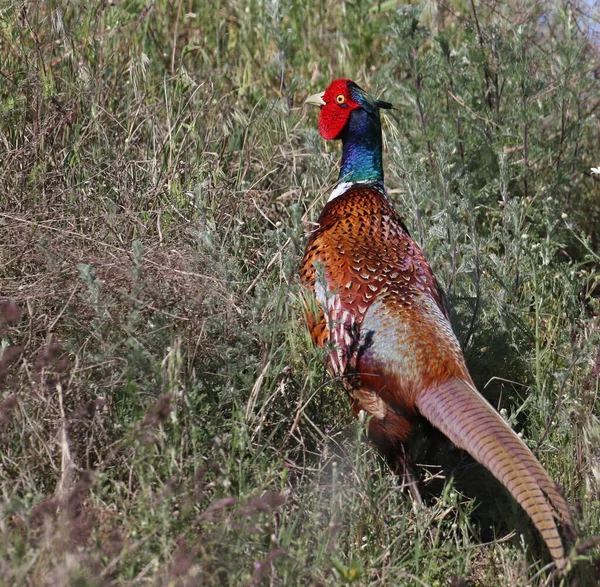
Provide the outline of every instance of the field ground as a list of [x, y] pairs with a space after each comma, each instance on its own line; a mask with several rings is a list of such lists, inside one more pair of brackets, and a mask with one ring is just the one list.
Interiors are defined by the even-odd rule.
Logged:
[[[544, 585], [548, 555], [523, 513], [485, 471], [446, 442], [425, 465], [430, 504], [417, 508], [364, 439], [364, 423], [353, 421], [341, 389], [325, 373], [322, 353], [312, 348], [302, 317], [297, 271], [306, 236], [335, 179], [339, 145], [323, 143], [316, 130], [316, 113], [302, 108], [303, 99], [338, 77], [349, 77], [399, 108], [384, 116], [385, 170], [391, 198], [422, 246], [448, 296], [453, 322], [477, 385], [532, 448], [573, 505], [583, 539], [600, 533], [600, 278], [600, 179], [589, 172], [600, 164], [600, 79], [597, 6], [567, 1], [399, 2], [264, 0], [77, 2], [5, 0], [0, 6], [0, 486], [0, 583], [7, 585], [441, 585]], [[563, 585], [596, 585], [600, 574], [596, 550], [575, 556], [579, 564]], [[412, 447], [418, 461], [426, 453], [424, 436]]]

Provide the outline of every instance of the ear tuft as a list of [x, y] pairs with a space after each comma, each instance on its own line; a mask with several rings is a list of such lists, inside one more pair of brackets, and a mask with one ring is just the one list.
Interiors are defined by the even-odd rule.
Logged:
[[383, 109], [396, 109], [392, 104], [384, 101], [379, 100], [375, 100], [375, 103], [378, 108]]

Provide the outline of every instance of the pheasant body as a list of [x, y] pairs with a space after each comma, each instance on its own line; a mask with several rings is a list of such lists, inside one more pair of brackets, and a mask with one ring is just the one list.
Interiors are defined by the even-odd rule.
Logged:
[[[419, 390], [453, 376], [469, 377], [458, 343], [449, 323], [439, 286], [422, 252], [410, 237], [406, 228], [385, 195], [375, 188], [357, 186], [331, 201], [325, 207], [318, 221], [318, 228], [310, 235], [302, 265], [301, 279], [310, 288], [315, 289], [323, 312], [310, 318], [314, 343], [322, 346], [331, 343], [335, 346], [329, 357], [330, 369], [335, 376], [346, 377], [357, 374], [361, 389], [375, 389], [371, 395], [351, 389], [355, 413], [362, 409], [387, 415], [393, 407], [389, 418], [372, 420], [372, 436], [385, 438], [385, 442], [378, 443], [382, 452], [389, 453], [408, 440], [412, 426], [410, 419], [400, 415], [416, 416], [415, 404]], [[384, 365], [393, 366], [393, 371], [385, 375], [393, 380], [386, 384], [381, 372]], [[318, 262], [324, 264], [325, 284], [318, 283]], [[387, 450], [381, 444], [392, 444]], [[389, 389], [402, 391], [391, 394]]]
[[[385, 194], [381, 161], [381, 130], [378, 110], [392, 105], [372, 99], [353, 82], [338, 79], [322, 94], [307, 100], [321, 105], [320, 130], [324, 138], [340, 138], [344, 144], [339, 185], [321, 213], [315, 230], [310, 234], [301, 268], [301, 279], [308, 293], [306, 317], [314, 344], [329, 348], [328, 369], [344, 384], [355, 416], [362, 410], [371, 415], [368, 434], [378, 450], [392, 462], [402, 460], [414, 426], [424, 418], [490, 470], [505, 485], [528, 514], [546, 542], [557, 567], [563, 569], [567, 563], [556, 520], [570, 533], [574, 527], [568, 506], [548, 474], [532, 453], [477, 391], [466, 366], [460, 346], [450, 324], [442, 292], [427, 261]], [[314, 293], [315, 303], [311, 303], [310, 292]]]

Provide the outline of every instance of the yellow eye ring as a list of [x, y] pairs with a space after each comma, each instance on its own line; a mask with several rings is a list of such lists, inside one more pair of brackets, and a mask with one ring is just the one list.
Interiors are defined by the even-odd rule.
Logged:
[[342, 94], [340, 94], [336, 96], [336, 102], [341, 105], [342, 103], [343, 105], [346, 101], [346, 97]]

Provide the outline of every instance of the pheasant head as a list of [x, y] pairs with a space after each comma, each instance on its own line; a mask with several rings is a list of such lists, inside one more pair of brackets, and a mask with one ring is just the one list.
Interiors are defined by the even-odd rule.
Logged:
[[378, 109], [390, 109], [394, 107], [390, 104], [373, 98], [353, 81], [346, 79], [339, 79], [332, 82], [325, 91], [311, 96], [306, 100], [307, 104], [318, 105], [321, 109], [319, 120], [319, 132], [325, 140], [342, 140], [343, 150], [339, 181], [352, 184], [357, 183], [383, 186], [381, 123]]

